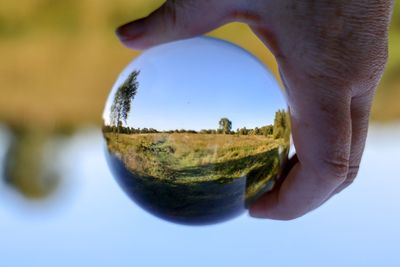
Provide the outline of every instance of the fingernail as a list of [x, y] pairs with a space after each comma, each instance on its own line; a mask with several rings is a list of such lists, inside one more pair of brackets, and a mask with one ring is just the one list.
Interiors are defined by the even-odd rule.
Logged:
[[121, 41], [127, 41], [127, 40], [131, 41], [138, 38], [143, 35], [144, 31], [144, 19], [128, 23], [121, 26], [116, 29], [116, 34]]

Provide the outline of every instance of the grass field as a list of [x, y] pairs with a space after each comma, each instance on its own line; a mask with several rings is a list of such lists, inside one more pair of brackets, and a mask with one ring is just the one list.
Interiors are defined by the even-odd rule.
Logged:
[[278, 175], [283, 154], [288, 148], [288, 144], [282, 139], [275, 139], [271, 137], [248, 135], [202, 134], [178, 133], [135, 134], [129, 135], [124, 134], [106, 133], [105, 137], [107, 142], [108, 150], [122, 161], [129, 170], [143, 177], [150, 176], [169, 183], [179, 184], [198, 183], [212, 181], [223, 183], [246, 176], [248, 194], [253, 195], [256, 191]]
[[281, 167], [285, 162], [289, 146], [288, 140], [282, 139], [275, 139], [271, 136], [226, 134], [174, 133], [123, 134], [105, 132], [104, 136], [106, 140], [109, 157], [109, 163], [116, 179], [128, 195], [143, 208], [157, 216], [175, 222], [187, 224], [206, 224], [219, 222], [236, 216], [244, 211], [246, 207], [261, 195], [271, 189], [279, 176]]

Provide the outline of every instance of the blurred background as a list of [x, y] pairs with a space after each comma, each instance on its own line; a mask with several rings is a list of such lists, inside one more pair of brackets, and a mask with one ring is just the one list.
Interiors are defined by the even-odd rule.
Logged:
[[[112, 1], [98, 0], [34, 0], [4, 1], [0, 2], [0, 160], [3, 164], [0, 168], [1, 185], [0, 191], [0, 255], [8, 250], [8, 258], [1, 257], [9, 267], [17, 257], [14, 251], [24, 251], [41, 259], [41, 252], [32, 249], [38, 238], [45, 238], [41, 246], [46, 247], [52, 242], [51, 233], [60, 240], [64, 237], [60, 232], [88, 231], [91, 219], [81, 223], [85, 228], [79, 228], [79, 220], [75, 218], [70, 226], [60, 223], [69, 221], [59, 214], [70, 213], [81, 205], [80, 198], [90, 199], [91, 189], [85, 193], [88, 185], [99, 186], [96, 196], [114, 194], [116, 199], [119, 191], [108, 179], [112, 179], [102, 159], [100, 129], [102, 111], [108, 93], [118, 74], [139, 53], [123, 48], [113, 33], [117, 26], [137, 18], [144, 17], [164, 2], [160, 0], [116, 0]], [[385, 168], [392, 158], [386, 158], [400, 149], [400, 143], [395, 141], [399, 133], [400, 109], [400, 2], [397, 0], [390, 32], [390, 54], [386, 72], [381, 83], [373, 106], [371, 136], [367, 145], [366, 158], [370, 165], [365, 164], [365, 177], [374, 172], [378, 167]], [[212, 31], [209, 35], [233, 42], [254, 54], [268, 66], [277, 77], [277, 65], [271, 54], [244, 24], [233, 23]], [[386, 244], [400, 234], [390, 227], [392, 231], [389, 239], [376, 238]], [[113, 217], [124, 219], [123, 215], [132, 214], [130, 208]], [[93, 211], [98, 206], [88, 200], [87, 210]], [[385, 255], [373, 248], [377, 262]], [[373, 160], [381, 154], [385, 160], [381, 165]], [[302, 221], [304, 227], [309, 230], [317, 226]], [[400, 174], [393, 166], [388, 176], [394, 176]], [[102, 204], [105, 209], [111, 208], [111, 204], [103, 200]], [[20, 259], [14, 264], [19, 266], [29, 263]], [[107, 227], [117, 226], [122, 223], [113, 221]], [[71, 246], [75, 246], [78, 239], [70, 239]], [[121, 193], [121, 203], [129, 202]], [[93, 232], [89, 237], [96, 241], [97, 235]], [[383, 178], [371, 177], [370, 184], [377, 183], [371, 178]], [[42, 221], [53, 225], [43, 226]], [[10, 234], [22, 231], [23, 235]], [[278, 231], [286, 232], [280, 225]], [[263, 229], [256, 224], [255, 229]], [[296, 232], [296, 224], [292, 230]], [[100, 216], [101, 210], [95, 216]]]

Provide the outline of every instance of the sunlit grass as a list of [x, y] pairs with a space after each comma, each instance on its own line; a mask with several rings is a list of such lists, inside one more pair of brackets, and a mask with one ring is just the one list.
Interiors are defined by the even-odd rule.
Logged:
[[235, 179], [245, 176], [252, 171], [267, 165], [271, 168], [261, 175], [271, 178], [276, 176], [280, 159], [279, 150], [288, 146], [283, 139], [275, 139], [271, 136], [246, 136], [230, 134], [202, 134], [178, 133], [168, 134], [164, 133], [152, 134], [129, 134], [105, 133], [108, 149], [111, 153], [124, 162], [125, 166], [133, 172], [142, 176], [151, 176], [163, 180], [168, 180], [180, 183], [188, 183], [210, 181], [221, 179]]

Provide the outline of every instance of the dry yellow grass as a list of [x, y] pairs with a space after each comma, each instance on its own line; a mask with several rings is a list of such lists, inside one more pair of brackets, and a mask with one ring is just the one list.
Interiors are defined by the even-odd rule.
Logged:
[[[108, 147], [108, 151], [121, 160], [131, 171], [164, 179], [175, 179], [179, 182], [187, 182], [215, 180], [222, 178], [238, 178], [257, 168], [273, 163], [274, 167], [270, 171], [277, 171], [275, 167], [279, 167], [280, 153], [285, 153], [288, 149], [289, 144], [282, 139], [274, 139], [271, 135], [270, 137], [250, 135], [246, 136], [240, 135], [176, 133], [134, 134], [130, 135], [111, 133], [104, 133]], [[277, 174], [271, 173], [271, 177]]]
[[[143, 17], [162, 4], [162, 0], [145, 1], [141, 0], [118, 0], [114, 1], [74, 0], [63, 1], [43, 0], [27, 0], [23, 1], [6, 1], [0, 5], [0, 120], [10, 124], [39, 126], [43, 128], [72, 127], [88, 123], [100, 124], [103, 106], [109, 90], [121, 69], [139, 53], [128, 50], [120, 45], [113, 32], [115, 27], [134, 18]], [[234, 23], [213, 31], [210, 35], [231, 41], [238, 44], [253, 53], [272, 69], [273, 73], [277, 76], [277, 65], [272, 55], [244, 24]], [[400, 96], [400, 81], [386, 82], [379, 92], [374, 110], [374, 119], [387, 119], [400, 118], [400, 109], [396, 103]], [[400, 26], [393, 29], [391, 50], [392, 58], [388, 67], [399, 66], [400, 54], [394, 43], [400, 35]]]
[[[73, 1], [64, 8], [76, 9], [76, 13], [72, 13], [78, 24], [75, 28], [69, 29], [69, 19], [65, 23], [53, 15], [38, 22], [26, 22], [32, 18], [36, 18], [40, 14], [45, 17], [52, 11], [62, 13], [63, 5], [46, 7], [47, 0], [33, 0], [23, 4], [9, 0], [0, 11], [0, 18], [11, 21], [8, 31], [2, 35], [0, 30], [0, 55], [3, 61], [0, 65], [0, 120], [15, 124], [30, 125], [39, 125], [43, 127], [72, 126], [87, 123], [101, 123], [101, 114], [106, 97], [115, 79], [124, 66], [139, 53], [123, 48], [114, 35], [114, 28], [121, 24], [134, 18], [143, 17], [164, 1], [94, 1], [90, 0], [80, 1]], [[274, 61], [272, 57], [246, 26], [236, 24], [227, 26], [212, 33], [211, 35], [234, 41], [252, 52], [260, 55], [263, 60], [274, 67]]]

